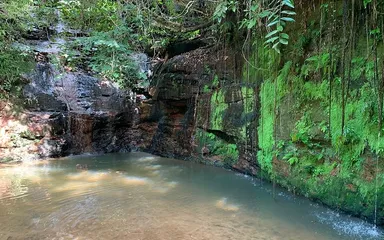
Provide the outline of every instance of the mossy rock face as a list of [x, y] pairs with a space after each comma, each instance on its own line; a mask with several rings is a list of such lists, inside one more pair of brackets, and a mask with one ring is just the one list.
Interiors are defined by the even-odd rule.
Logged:
[[211, 93], [203, 93], [199, 98], [196, 117], [198, 130], [196, 130], [195, 139], [199, 147], [196, 151], [202, 154], [208, 159], [213, 157], [230, 167], [236, 164], [245, 149], [243, 146], [255, 140], [249, 136], [252, 131], [252, 127], [256, 129], [255, 125], [257, 121], [254, 107], [257, 100], [252, 87], [236, 87], [228, 87], [216, 89]]
[[[305, 196], [313, 200], [355, 216], [360, 217], [372, 222], [374, 221], [375, 205], [376, 194], [374, 186], [370, 183], [365, 183], [372, 186], [372, 192], [366, 196], [362, 196], [355, 185], [349, 184], [347, 180], [341, 178], [328, 176], [322, 179], [315, 178], [302, 171], [298, 168], [293, 168], [288, 175], [283, 174], [282, 169], [275, 169], [275, 176], [274, 181], [275, 181], [282, 186], [297, 194]], [[377, 208], [378, 213], [377, 220], [378, 224], [384, 224], [384, 203], [379, 200], [384, 198], [384, 192], [382, 188], [378, 188], [377, 197], [378, 201]], [[263, 177], [270, 178], [270, 174], [264, 172]]]
[[[246, 127], [256, 122], [254, 104], [256, 100], [252, 88], [244, 88], [225, 88], [214, 91], [210, 99], [210, 105], [209, 118], [210, 120], [208, 128], [213, 130], [224, 131], [228, 134], [240, 139], [241, 138], [245, 138], [244, 132]], [[207, 100], [202, 100], [201, 105], [207, 104]], [[201, 115], [207, 115], [206, 113], [202, 112]], [[200, 116], [200, 111], [198, 113]]]
[[235, 143], [230, 143], [231, 140], [227, 138], [219, 133], [215, 132], [207, 132], [203, 130], [199, 129], [196, 131], [195, 138], [197, 143], [195, 151], [207, 162], [211, 162], [212, 164], [226, 166], [230, 167], [238, 162], [239, 155], [239, 151]]

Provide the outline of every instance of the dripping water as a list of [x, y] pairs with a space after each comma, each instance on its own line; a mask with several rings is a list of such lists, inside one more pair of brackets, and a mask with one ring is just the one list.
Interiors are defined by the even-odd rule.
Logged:
[[[374, 218], [374, 224], [376, 228], [377, 226], [377, 217], [378, 199], [378, 167], [379, 155], [376, 151], [376, 163], [375, 180], [375, 201]], [[379, 131], [377, 144], [379, 144], [381, 136], [381, 133], [379, 128]]]
[[378, 182], [378, 155], [377, 153], [376, 160], [376, 166], [375, 187], [375, 202], [374, 219], [374, 225], [377, 226], [377, 213], [378, 197], [378, 186], [377, 188]]

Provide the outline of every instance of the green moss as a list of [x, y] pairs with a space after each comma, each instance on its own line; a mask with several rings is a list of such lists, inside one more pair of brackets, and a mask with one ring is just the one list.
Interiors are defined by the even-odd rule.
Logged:
[[255, 98], [256, 96], [253, 89], [249, 87], [245, 87], [241, 87], [241, 91], [243, 102], [242, 100], [243, 105], [242, 118], [241, 120], [243, 124], [244, 123], [242, 127], [241, 126], [240, 135], [243, 140], [247, 137], [247, 128], [251, 127], [252, 125], [252, 115], [253, 117], [255, 110], [256, 112], [255, 105]]
[[209, 93], [211, 90], [209, 86], [208, 85], [204, 85], [202, 92], [205, 93]]
[[250, 113], [254, 111], [254, 91], [252, 88], [248, 87], [242, 87], [241, 90], [243, 100], [244, 108], [244, 114], [246, 114]]
[[274, 85], [272, 81], [267, 81], [262, 84], [260, 95], [261, 99], [260, 120], [260, 124], [258, 130], [258, 141], [260, 150], [257, 155], [260, 166], [266, 171], [271, 172], [272, 170], [273, 147], [275, 142], [273, 137], [274, 133], [274, 104], [273, 100], [274, 94]]
[[205, 158], [209, 159], [214, 156], [219, 156], [222, 160], [224, 165], [232, 166], [237, 163], [239, 156], [239, 152], [236, 144], [229, 143], [215, 135], [215, 134], [204, 131], [205, 130], [198, 129], [195, 134], [195, 138], [198, 142], [197, 152], [202, 154], [206, 154]]
[[216, 130], [223, 130], [223, 117], [225, 112], [228, 108], [228, 104], [226, 102], [225, 104], [224, 90], [219, 89], [219, 90], [214, 91], [211, 98], [211, 118], [210, 116], [211, 129]]
[[[362, 71], [353, 70], [351, 83], [358, 86], [351, 89], [346, 100], [345, 111], [345, 123], [344, 132], [341, 131], [342, 108], [340, 79], [337, 75], [332, 81], [332, 97], [330, 106], [329, 85], [329, 79], [321, 79], [317, 72], [322, 72], [324, 76], [328, 76], [326, 71], [329, 67], [325, 56], [321, 55], [316, 61], [305, 61], [304, 76], [292, 70], [292, 66], [287, 64], [283, 67], [278, 76], [272, 74], [270, 78], [262, 83], [260, 91], [261, 108], [260, 113], [260, 122], [258, 130], [258, 146], [260, 150], [257, 154], [259, 164], [269, 179], [274, 179], [282, 185], [311, 198], [319, 200], [328, 205], [369, 217], [373, 216], [377, 189], [380, 197], [384, 183], [383, 176], [379, 175], [376, 183], [375, 162], [377, 156], [379, 163], [379, 171], [382, 166], [381, 160], [384, 147], [384, 139], [379, 137], [378, 118], [377, 94], [372, 85], [372, 66], [368, 63]], [[288, 125], [283, 122], [283, 128], [291, 128], [291, 141], [287, 142], [281, 148], [274, 146], [276, 142], [287, 139], [274, 139], [275, 128], [280, 118], [275, 112], [280, 113], [279, 108], [283, 99], [288, 99], [292, 102], [283, 110], [292, 118], [297, 118], [296, 123]], [[273, 160], [276, 153], [282, 163], [278, 163], [278, 168], [274, 168]], [[369, 80], [364, 84], [358, 83], [362, 77]], [[361, 61], [357, 59], [353, 63], [361, 66]], [[379, 209], [383, 209], [383, 203], [379, 203]], [[307, 79], [314, 76], [317, 80]]]
[[257, 155], [258, 157], [258, 161], [262, 169], [272, 174], [272, 163], [274, 152], [273, 152], [275, 144], [274, 133], [275, 123], [276, 119], [275, 112], [275, 108], [278, 109], [280, 102], [286, 94], [286, 84], [288, 77], [289, 72], [292, 62], [287, 62], [278, 75], [275, 80], [267, 80], [262, 84], [260, 94], [261, 102], [260, 117], [260, 121], [258, 131], [258, 141], [260, 150]]
[[213, 80], [212, 83], [212, 87], [217, 88], [218, 88], [219, 84], [219, 79], [217, 75], [215, 75]]
[[249, 55], [243, 68], [242, 75], [243, 79], [243, 83], [252, 84], [260, 84], [264, 79], [268, 79], [272, 75], [279, 71], [279, 65], [280, 57], [278, 53], [274, 50], [269, 48], [265, 48], [264, 43], [266, 39], [255, 37], [252, 46], [253, 44], [254, 49], [253, 53]]
[[[384, 149], [384, 139], [380, 136], [378, 106], [377, 81], [375, 75], [372, 50], [373, 39], [372, 32], [366, 37], [363, 26], [357, 30], [354, 48], [351, 57], [347, 51], [344, 67], [345, 73], [342, 73], [342, 44], [337, 40], [331, 43], [329, 33], [330, 25], [326, 20], [333, 9], [338, 9], [335, 23], [340, 25], [342, 14], [340, 1], [332, 9], [318, 8], [304, 17], [298, 13], [297, 22], [304, 20], [308, 23], [306, 32], [293, 30], [289, 33], [291, 43], [283, 50], [280, 58], [263, 49], [261, 39], [255, 39], [255, 48], [248, 58], [243, 69], [243, 83], [255, 85], [260, 88], [260, 103], [259, 116], [257, 161], [267, 178], [274, 179], [282, 185], [299, 193], [327, 204], [372, 219], [377, 191], [380, 200], [384, 195], [384, 180], [382, 176]], [[342, 95], [341, 82], [344, 74], [348, 91], [345, 96], [345, 125], [342, 133]], [[380, 41], [378, 48], [378, 58], [382, 59], [383, 45]], [[332, 37], [338, 40], [342, 33], [336, 31]], [[384, 204], [379, 200], [379, 211], [384, 209]], [[350, 57], [351, 61], [350, 80], [348, 70]], [[243, 127], [241, 135], [246, 137], [247, 133]], [[382, 79], [382, 74], [379, 69], [378, 79]], [[245, 102], [244, 113], [248, 109]], [[300, 25], [290, 25], [294, 28]], [[320, 25], [320, 18], [324, 21]], [[283, 141], [282, 147], [278, 143]], [[382, 64], [380, 59], [379, 68]]]

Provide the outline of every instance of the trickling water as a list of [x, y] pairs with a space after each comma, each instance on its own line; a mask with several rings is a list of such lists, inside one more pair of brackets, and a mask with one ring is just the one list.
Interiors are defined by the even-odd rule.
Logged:
[[376, 227], [377, 225], [377, 215], [378, 199], [378, 158], [380, 157], [376, 156], [376, 163], [375, 180], [375, 201], [374, 218], [374, 223]]
[[[150, 240], [163, 239], [218, 239], [295, 240], [382, 239], [381, 231], [372, 225], [330, 210], [277, 188], [276, 201], [272, 197], [272, 186], [247, 176], [222, 169], [176, 160], [157, 157], [142, 153], [130, 153], [99, 156], [84, 156], [44, 162], [33, 166], [0, 169], [0, 239], [146, 239]], [[76, 168], [88, 168], [80, 171]]]
[[[379, 157], [377, 152], [376, 154], [376, 161], [375, 178], [375, 200], [374, 217], [374, 223], [376, 227], [377, 225], [377, 217], [378, 199], [378, 182], [379, 164]], [[381, 133], [382, 132], [379, 132], [377, 141], [378, 145], [380, 143]]]

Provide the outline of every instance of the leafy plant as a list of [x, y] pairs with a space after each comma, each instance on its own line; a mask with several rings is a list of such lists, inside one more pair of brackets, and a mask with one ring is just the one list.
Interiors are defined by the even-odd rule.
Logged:
[[283, 160], [289, 161], [288, 162], [291, 166], [297, 164], [299, 161], [299, 154], [297, 148], [295, 148], [291, 150], [283, 156]]
[[280, 45], [287, 45], [289, 40], [289, 35], [283, 32], [288, 22], [292, 22], [296, 21], [291, 17], [297, 14], [291, 10], [295, 8], [292, 0], [282, 0], [271, 10], [266, 10], [264, 14], [268, 16], [267, 19], [268, 20], [267, 27], [271, 27], [275, 28], [265, 36], [266, 39], [265, 44], [272, 46], [272, 50], [273, 49], [280, 53]]
[[216, 6], [216, 8], [213, 14], [213, 19], [221, 23], [226, 16], [228, 11], [230, 11], [234, 13], [237, 11], [238, 7], [238, 1], [230, 0], [226, 0], [221, 2]]
[[293, 11], [294, 7], [294, 4], [292, 0], [264, 1], [261, 2], [257, 1], [252, 1], [242, 10], [238, 1], [230, 0], [225, 0], [218, 4], [213, 15], [213, 19], [219, 23], [226, 24], [229, 23], [223, 21], [227, 16], [228, 13], [235, 13], [239, 12], [243, 16], [239, 25], [240, 29], [255, 30], [257, 23], [264, 19], [267, 21], [266, 27], [267, 29], [272, 28], [266, 36], [265, 45], [269, 46], [280, 54], [280, 45], [287, 45], [289, 41], [289, 36], [284, 30], [288, 22], [295, 22], [293, 16], [297, 14]]
[[369, 4], [373, 1], [371, 0], [363, 0], [364, 8], [367, 8], [368, 4]]
[[310, 145], [311, 143], [312, 136], [310, 132], [312, 127], [313, 127], [313, 124], [310, 119], [310, 115], [309, 112], [306, 112], [296, 124], [293, 132], [291, 135], [292, 142], [300, 142], [305, 144], [306, 145]]
[[21, 74], [27, 72], [31, 70], [33, 66], [33, 60], [32, 55], [27, 52], [23, 52], [12, 48], [8, 46], [0, 46], [0, 98], [8, 98], [11, 94], [18, 97], [21, 92], [23, 84]]
[[133, 60], [132, 56], [133, 52], [129, 44], [123, 39], [135, 37], [131, 30], [128, 28], [122, 26], [107, 32], [95, 32], [89, 37], [78, 38], [72, 47], [72, 49], [79, 49], [81, 53], [81, 56], [76, 58], [70, 53], [76, 53], [73, 51], [68, 51], [67, 58], [72, 61], [72, 64], [77, 64], [77, 65], [85, 63], [89, 66], [92, 71], [100, 75], [101, 77], [112, 80], [119, 84], [122, 87], [129, 87], [135, 85], [140, 80], [146, 80], [146, 75], [139, 71], [138, 63]]
[[106, 0], [60, 0], [59, 2], [61, 10], [63, 17], [67, 24], [73, 27], [86, 31], [90, 30], [99, 31], [105, 31], [112, 30], [115, 26], [119, 25], [119, 20], [117, 12], [118, 10], [118, 4], [116, 1]]
[[306, 59], [304, 64], [301, 69], [301, 73], [306, 77], [311, 73], [318, 72], [321, 70], [323, 70], [324, 71], [329, 64], [330, 62], [330, 54], [328, 53], [321, 53], [323, 54], [315, 55]]

